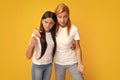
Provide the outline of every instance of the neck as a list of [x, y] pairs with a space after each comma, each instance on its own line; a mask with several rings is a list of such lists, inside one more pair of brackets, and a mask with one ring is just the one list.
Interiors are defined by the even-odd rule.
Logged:
[[68, 26], [64, 25], [66, 26], [59, 25], [63, 28], [66, 28]]

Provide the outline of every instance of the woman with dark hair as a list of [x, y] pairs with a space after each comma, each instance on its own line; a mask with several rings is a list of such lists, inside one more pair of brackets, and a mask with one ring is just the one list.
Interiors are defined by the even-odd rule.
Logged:
[[56, 48], [56, 41], [55, 34], [57, 19], [55, 13], [54, 13], [50, 11], [46, 11], [43, 15], [41, 19], [40, 26], [40, 31], [42, 32], [38, 33], [42, 36], [40, 38], [38, 37], [33, 33], [26, 53], [27, 58], [30, 59], [33, 55], [32, 68], [32, 80], [50, 80], [52, 65], [52, 60], [54, 56]]

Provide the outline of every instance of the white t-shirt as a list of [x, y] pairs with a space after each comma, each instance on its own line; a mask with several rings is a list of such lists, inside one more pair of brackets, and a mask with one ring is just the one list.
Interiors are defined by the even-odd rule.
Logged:
[[70, 35], [68, 37], [67, 32], [67, 27], [63, 28], [60, 26], [58, 32], [56, 39], [57, 44], [57, 48], [55, 56], [55, 60], [54, 60], [56, 64], [65, 65], [71, 65], [78, 62], [77, 59], [77, 55], [76, 57], [75, 51], [70, 48], [72, 44], [72, 41], [75, 40], [80, 40], [79, 32], [77, 27], [73, 25], [71, 25]]
[[35, 34], [32, 35], [33, 37], [34, 35], [37, 40], [37, 44], [35, 46], [35, 51], [33, 55], [33, 63], [39, 65], [52, 63], [52, 57], [54, 45], [54, 43], [50, 32], [46, 32], [46, 37], [47, 47], [44, 55], [39, 59], [37, 58], [39, 58], [41, 54], [40, 55], [41, 51], [41, 46], [40, 39], [36, 36], [35, 35]]

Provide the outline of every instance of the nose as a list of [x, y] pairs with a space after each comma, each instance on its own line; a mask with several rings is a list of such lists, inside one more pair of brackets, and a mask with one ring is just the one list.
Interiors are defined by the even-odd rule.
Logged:
[[64, 20], [64, 18], [61, 18], [61, 22], [65, 21]]
[[61, 22], [65, 22], [65, 18], [61, 18]]

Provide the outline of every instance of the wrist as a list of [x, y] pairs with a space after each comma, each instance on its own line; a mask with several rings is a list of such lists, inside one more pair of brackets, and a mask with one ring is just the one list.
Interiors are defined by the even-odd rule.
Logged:
[[36, 46], [34, 44], [30, 44], [30, 47], [33, 48]]
[[84, 64], [82, 64], [82, 63], [78, 63], [79, 66]]
[[82, 64], [82, 61], [80, 60], [78, 60], [78, 64]]

